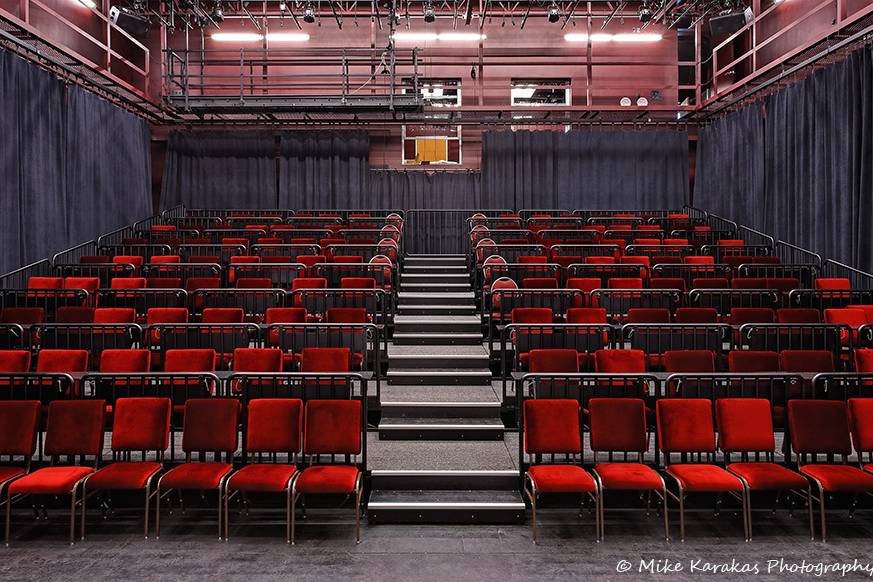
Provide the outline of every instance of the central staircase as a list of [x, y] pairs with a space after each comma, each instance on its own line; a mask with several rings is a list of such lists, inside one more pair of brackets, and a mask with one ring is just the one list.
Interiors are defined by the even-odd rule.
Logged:
[[[517, 523], [524, 519], [525, 507], [518, 492], [518, 472], [513, 469], [490, 471], [478, 470], [450, 443], [460, 441], [502, 441], [505, 435], [500, 401], [492, 386], [492, 378], [465, 257], [461, 255], [411, 255], [406, 257], [401, 275], [393, 343], [389, 346], [387, 384], [382, 390], [382, 417], [378, 427], [379, 441], [434, 441], [433, 454], [450, 456], [449, 462], [466, 468], [454, 470], [425, 470], [404, 468], [402, 455], [395, 470], [373, 470], [372, 489], [367, 517], [371, 523]], [[415, 459], [417, 467], [428, 459]]]

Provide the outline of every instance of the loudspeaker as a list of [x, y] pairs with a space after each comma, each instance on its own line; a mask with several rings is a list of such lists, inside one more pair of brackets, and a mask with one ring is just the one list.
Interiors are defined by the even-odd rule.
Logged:
[[742, 12], [734, 12], [710, 18], [710, 31], [713, 36], [724, 36], [732, 34], [736, 32], [746, 25], [752, 22], [754, 17], [751, 8], [747, 8]]
[[110, 21], [115, 25], [124, 30], [133, 36], [138, 37], [144, 36], [148, 33], [150, 26], [150, 22], [147, 18], [136, 13], [125, 7], [114, 6], [110, 8], [109, 15]]

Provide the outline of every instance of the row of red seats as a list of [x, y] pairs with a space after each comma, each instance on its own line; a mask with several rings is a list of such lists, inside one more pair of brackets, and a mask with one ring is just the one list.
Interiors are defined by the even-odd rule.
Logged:
[[[111, 447], [114, 458], [127, 458], [137, 451], [144, 452], [142, 461], [122, 460], [100, 467], [103, 454], [106, 406], [103, 400], [54, 401], [49, 404], [45, 432], [44, 454], [54, 459], [94, 457], [92, 466], [54, 463], [48, 467], [29, 472], [29, 459], [34, 455], [41, 408], [39, 401], [0, 401], [0, 456], [25, 457], [25, 466], [0, 465], [0, 494], [6, 493], [6, 545], [10, 543], [10, 519], [13, 503], [29, 495], [71, 496], [70, 542], [74, 543], [76, 512], [81, 508], [80, 537], [84, 540], [87, 497], [99, 491], [145, 491], [145, 536], [149, 535], [149, 505], [155, 499], [155, 538], [160, 537], [161, 499], [174, 490], [217, 491], [219, 540], [228, 536], [228, 498], [239, 493], [275, 493], [287, 496], [287, 543], [295, 543], [294, 513], [299, 497], [309, 494], [354, 494], [358, 542], [363, 473], [356, 464], [312, 464], [298, 469], [297, 454], [316, 459], [320, 455], [358, 456], [361, 452], [361, 402], [357, 400], [310, 400], [305, 403], [298, 399], [257, 399], [249, 403], [246, 410], [246, 450], [248, 454], [241, 469], [234, 471], [233, 458], [239, 446], [240, 402], [234, 399], [190, 399], [185, 403], [182, 445], [187, 461], [171, 468], [164, 467], [162, 460], [169, 443], [171, 401], [165, 398], [122, 398], [115, 401]], [[286, 463], [261, 461], [279, 454], [289, 456]], [[155, 452], [155, 461], [146, 460], [145, 451]], [[203, 455], [212, 452], [213, 461], [203, 461]]]
[[[538, 497], [546, 493], [589, 495], [595, 502], [597, 539], [604, 537], [605, 492], [612, 490], [655, 492], [663, 499], [665, 535], [669, 541], [668, 498], [677, 501], [680, 514], [680, 540], [685, 540], [685, 499], [688, 494], [729, 494], [741, 501], [745, 540], [752, 540], [751, 494], [759, 492], [795, 493], [808, 502], [810, 533], [814, 539], [813, 500], [818, 501], [822, 541], [826, 540], [825, 496], [840, 493], [873, 493], [873, 462], [862, 467], [847, 462], [854, 449], [860, 455], [873, 453], [873, 399], [852, 399], [848, 401], [792, 400], [787, 403], [791, 445], [801, 460], [797, 471], [775, 461], [775, 441], [770, 402], [764, 399], [725, 398], [715, 401], [715, 415], [709, 399], [660, 399], [656, 406], [657, 443], [666, 463], [663, 473], [641, 462], [648, 446], [645, 402], [639, 399], [596, 398], [589, 400], [590, 448], [593, 453], [611, 453], [609, 462], [595, 462], [591, 473], [577, 463], [541, 464], [543, 455], [582, 455], [583, 447], [580, 404], [577, 400], [555, 399], [526, 400], [524, 404], [524, 451], [537, 459], [525, 472], [525, 492], [531, 501], [533, 537], [536, 542], [536, 510]], [[638, 454], [638, 462], [613, 462], [615, 454]], [[724, 454], [724, 465], [715, 464], [715, 454]], [[816, 455], [827, 455], [827, 463], [817, 463]], [[671, 454], [682, 456], [679, 463], [671, 463]], [[665, 477], [675, 485], [675, 493], [668, 488]], [[741, 462], [732, 462], [729, 458], [740, 453]], [[715, 436], [714, 415], [718, 424], [718, 440]]]

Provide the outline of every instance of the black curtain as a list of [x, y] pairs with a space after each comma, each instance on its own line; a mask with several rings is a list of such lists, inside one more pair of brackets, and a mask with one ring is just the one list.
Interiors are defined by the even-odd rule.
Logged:
[[[870, 233], [873, 228], [873, 47], [868, 46], [854, 52], [844, 60], [828, 67], [748, 108], [732, 114], [702, 131], [698, 162], [699, 177], [695, 190], [695, 204], [794, 244], [813, 250], [824, 256], [867, 270], [873, 269], [873, 246], [870, 242]], [[731, 146], [726, 137], [760, 127], [760, 136], [748, 142], [763, 141], [754, 147], [754, 157]]]
[[529, 208], [592, 208], [615, 209], [648, 208], [652, 209], [681, 208], [688, 198], [688, 139], [686, 133], [675, 131], [593, 131], [554, 132], [550, 131], [484, 132], [483, 137], [482, 168], [483, 205], [490, 207]]
[[230, 208], [248, 209], [257, 208], [280, 208], [277, 192], [275, 149], [275, 138], [273, 134], [264, 132], [227, 132], [173, 131], [169, 137], [162, 187], [161, 206], [166, 209], [182, 204], [189, 208], [205, 208], [209, 209]]
[[461, 171], [373, 170], [370, 174], [370, 189], [377, 199], [384, 201], [381, 206], [386, 208], [407, 209], [472, 209], [481, 208], [481, 186], [480, 173], [475, 171]]
[[314, 208], [335, 209], [349, 209], [385, 207], [385, 202], [371, 191], [368, 184], [369, 160], [369, 137], [365, 131], [334, 132], [312, 131], [282, 133], [280, 137], [279, 178], [279, 207], [299, 209]]
[[41, 259], [151, 214], [149, 129], [144, 121], [76, 87], [69, 87], [51, 74], [7, 51], [0, 50], [0, 134], [4, 143], [0, 153], [0, 273]]

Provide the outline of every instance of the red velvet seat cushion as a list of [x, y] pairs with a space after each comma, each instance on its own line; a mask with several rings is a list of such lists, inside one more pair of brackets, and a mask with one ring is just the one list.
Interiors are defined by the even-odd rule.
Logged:
[[293, 465], [283, 464], [266, 463], [248, 465], [233, 474], [229, 480], [227, 486], [229, 490], [235, 490], [265, 492], [281, 492], [287, 489], [292, 477], [297, 473], [297, 469]]
[[667, 467], [667, 472], [678, 480], [686, 491], [703, 492], [718, 492], [733, 491], [738, 492], [744, 489], [742, 482], [735, 476], [718, 466], [709, 464], [675, 464]]
[[86, 487], [89, 491], [97, 489], [104, 490], [132, 490], [143, 489], [150, 478], [161, 469], [161, 464], [156, 462], [116, 462], [100, 469], [87, 480]]
[[806, 490], [809, 482], [801, 475], [779, 464], [766, 462], [740, 462], [729, 464], [728, 469], [732, 472], [742, 477], [746, 482], [751, 490], [761, 490], [782, 491], [792, 489]]
[[649, 466], [638, 463], [599, 463], [593, 469], [599, 476], [604, 489], [643, 490], [662, 490], [664, 485], [660, 475]]
[[538, 465], [530, 468], [527, 473], [533, 481], [538, 493], [580, 493], [596, 491], [596, 484], [592, 476], [581, 467], [574, 465]]
[[873, 463], [868, 464], [864, 465], [863, 470], [867, 472], [873, 473]]
[[25, 474], [24, 469], [20, 467], [10, 466], [0, 466], [0, 484], [1, 484], [8, 480], [19, 476]]
[[223, 477], [232, 471], [232, 466], [226, 463], [214, 462], [195, 462], [181, 465], [172, 469], [161, 478], [161, 488], [166, 489], [217, 489]]
[[307, 467], [300, 475], [295, 484], [295, 490], [300, 493], [322, 494], [348, 494], [354, 491], [359, 472], [356, 466], [342, 465], [334, 465], [332, 466], [315, 466]]
[[52, 494], [59, 495], [68, 494], [79, 480], [94, 472], [94, 468], [81, 466], [57, 466], [44, 468], [29, 474], [15, 481], [10, 485], [8, 490], [10, 494]]
[[866, 473], [855, 466], [843, 465], [810, 464], [800, 467], [800, 472], [819, 481], [827, 492], [845, 492], [862, 491], [873, 492], [873, 474]]

